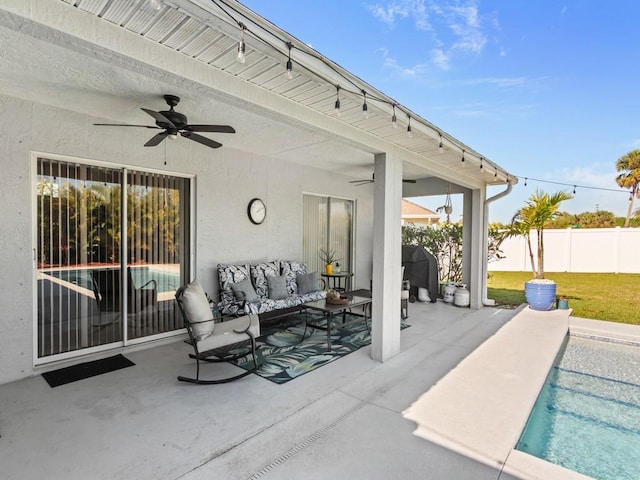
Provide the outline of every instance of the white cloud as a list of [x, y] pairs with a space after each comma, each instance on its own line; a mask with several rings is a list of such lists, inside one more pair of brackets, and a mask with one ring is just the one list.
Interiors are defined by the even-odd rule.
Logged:
[[398, 0], [385, 4], [371, 4], [367, 6], [374, 16], [384, 23], [393, 27], [397, 18], [412, 18], [416, 26], [419, 30], [427, 30], [430, 28], [427, 10], [423, 0]]
[[410, 67], [404, 67], [399, 65], [396, 59], [390, 56], [387, 49], [380, 49], [383, 57], [383, 61], [384, 67], [393, 71], [397, 74], [404, 77], [410, 77], [412, 78], [420, 76], [424, 74], [428, 71], [428, 65], [424, 64], [416, 64]]
[[448, 70], [450, 67], [449, 61], [449, 57], [443, 50], [439, 49], [433, 49], [431, 52], [432, 56], [432, 60], [434, 64], [443, 70]]
[[[461, 55], [480, 55], [485, 49], [489, 41], [488, 30], [499, 31], [500, 27], [496, 11], [482, 14], [478, 6], [478, 0], [446, 0], [442, 1], [428, 0], [379, 0], [375, 3], [366, 5], [374, 17], [392, 28], [398, 20], [409, 20], [413, 21], [417, 30], [430, 31], [430, 62], [441, 70], [449, 70], [457, 57]], [[503, 46], [500, 50], [500, 56], [505, 56], [507, 52]]]

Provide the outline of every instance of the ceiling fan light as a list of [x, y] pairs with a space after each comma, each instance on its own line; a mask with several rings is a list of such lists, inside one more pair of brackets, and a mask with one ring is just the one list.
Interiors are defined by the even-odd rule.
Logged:
[[177, 140], [178, 138], [178, 137], [177, 133], [171, 133], [168, 135], [169, 139], [173, 140]]

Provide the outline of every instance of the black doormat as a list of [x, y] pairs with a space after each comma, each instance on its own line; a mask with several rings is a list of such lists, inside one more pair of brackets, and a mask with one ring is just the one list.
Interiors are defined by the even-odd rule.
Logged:
[[42, 376], [48, 383], [51, 387], [55, 387], [76, 381], [135, 365], [134, 363], [122, 355], [120, 354], [114, 356], [59, 369], [54, 371], [43, 373]]

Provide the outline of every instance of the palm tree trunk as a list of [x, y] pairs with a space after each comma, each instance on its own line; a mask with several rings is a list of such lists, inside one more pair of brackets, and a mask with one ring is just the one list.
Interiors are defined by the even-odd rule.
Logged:
[[526, 235], [527, 242], [528, 246], [528, 249], [530, 257], [530, 261], [532, 272], [534, 278], [537, 278], [536, 270], [534, 261], [534, 257], [531, 244], [530, 235]]
[[634, 200], [636, 195], [637, 189], [637, 187], [634, 187], [630, 195], [628, 205], [628, 209], [625, 220], [624, 224], [624, 228], [629, 228], [630, 224], [630, 220], [633, 209]]
[[543, 237], [543, 233], [542, 229], [537, 231], [538, 239], [538, 274], [537, 278], [542, 279], [544, 278], [544, 252]]

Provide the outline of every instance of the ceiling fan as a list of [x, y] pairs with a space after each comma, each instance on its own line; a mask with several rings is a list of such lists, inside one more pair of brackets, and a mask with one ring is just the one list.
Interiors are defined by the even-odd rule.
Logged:
[[153, 129], [159, 129], [164, 131], [157, 134], [144, 144], [145, 147], [149, 147], [156, 146], [168, 137], [176, 140], [178, 134], [185, 138], [189, 139], [212, 148], [219, 148], [223, 144], [193, 132], [235, 133], [235, 129], [227, 125], [207, 125], [197, 124], [189, 125], [186, 116], [174, 110], [174, 107], [181, 101], [179, 97], [172, 95], [164, 95], [164, 99], [170, 108], [168, 111], [161, 111], [157, 112], [146, 108], [140, 108], [145, 112], [155, 119], [156, 126], [142, 125], [118, 124], [94, 123], [94, 125], [101, 126], [139, 127]]
[[[353, 185], [355, 186], [361, 186], [367, 184], [374, 183], [374, 176], [373, 174], [371, 179], [365, 179], [349, 181], [349, 183], [355, 184]], [[416, 183], [416, 180], [408, 179], [402, 179], [403, 183]]]

